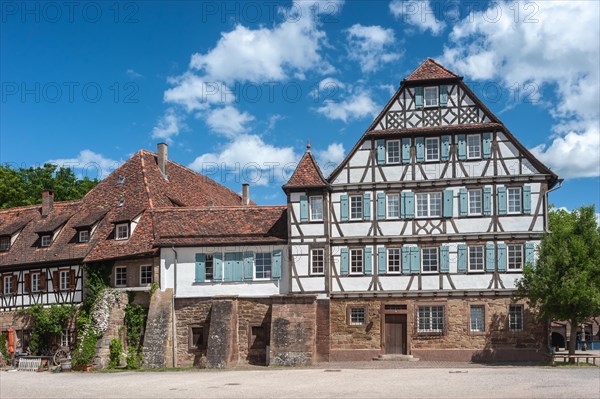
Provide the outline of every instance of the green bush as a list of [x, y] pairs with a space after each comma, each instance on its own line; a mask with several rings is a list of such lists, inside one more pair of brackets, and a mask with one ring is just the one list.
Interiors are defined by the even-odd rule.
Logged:
[[9, 361], [10, 359], [10, 355], [8, 351], [7, 342], [8, 333], [6, 332], [1, 334], [0, 335], [0, 355], [4, 357], [5, 360]]
[[115, 368], [120, 365], [120, 361], [123, 349], [121, 340], [117, 338], [113, 338], [110, 342], [109, 347], [109, 366], [108, 364], [109, 369]]
[[129, 369], [138, 369], [141, 367], [142, 363], [142, 355], [141, 350], [137, 350], [137, 349], [131, 346], [132, 347], [129, 347], [128, 353], [126, 361], [127, 367]]
[[44, 307], [41, 305], [35, 305], [18, 311], [18, 314], [29, 316], [32, 327], [29, 344], [29, 350], [32, 355], [41, 355], [43, 351], [51, 348], [52, 339], [61, 333], [68, 325], [76, 309], [73, 305], [58, 305], [54, 304], [49, 307]]

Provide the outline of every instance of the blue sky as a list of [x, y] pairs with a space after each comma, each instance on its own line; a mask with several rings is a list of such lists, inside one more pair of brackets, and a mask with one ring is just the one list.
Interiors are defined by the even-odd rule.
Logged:
[[245, 181], [251, 182], [253, 199], [260, 204], [284, 203], [281, 187], [310, 140], [313, 152], [326, 172], [341, 161], [406, 76], [429, 56], [465, 77], [467, 83], [518, 138], [566, 181], [561, 189], [551, 193], [550, 202], [571, 209], [588, 203], [600, 208], [600, 84], [599, 3], [595, 1], [497, 2], [474, 1], [469, 3], [394, 0], [390, 1], [212, 2], [157, 2], [2, 2], [0, 46], [1, 101], [0, 120], [0, 162], [18, 166], [30, 166], [52, 161], [76, 168], [78, 175], [103, 176], [141, 148], [154, 150], [157, 142], [169, 142], [170, 159], [204, 173], [238, 192]]

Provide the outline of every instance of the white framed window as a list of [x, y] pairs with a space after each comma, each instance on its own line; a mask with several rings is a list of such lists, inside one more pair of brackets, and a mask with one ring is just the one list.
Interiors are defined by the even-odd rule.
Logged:
[[508, 260], [508, 270], [523, 270], [523, 244], [507, 244]]
[[3, 291], [4, 295], [7, 295], [12, 294], [13, 290], [13, 275], [3, 276]]
[[208, 281], [213, 280], [214, 276], [214, 269], [213, 254], [206, 254], [205, 257], [205, 280]]
[[152, 266], [150, 265], [144, 265], [140, 267], [140, 285], [145, 285], [152, 284]]
[[363, 199], [362, 195], [354, 195], [350, 196], [350, 219], [353, 220], [362, 220], [363, 218]]
[[188, 328], [188, 349], [193, 350], [197, 350], [204, 349], [206, 346], [204, 338], [204, 327], [199, 325], [189, 325]]
[[59, 285], [61, 291], [65, 291], [69, 290], [70, 286], [70, 271], [68, 270], [61, 270], [59, 274], [60, 283], [60, 287]]
[[437, 272], [439, 269], [439, 264], [438, 247], [427, 247], [422, 249], [422, 272]]
[[439, 161], [440, 156], [439, 143], [439, 138], [435, 137], [431, 138], [425, 138], [425, 161]]
[[358, 307], [351, 307], [349, 310], [349, 324], [352, 325], [364, 325], [366, 322], [366, 307], [362, 306]]
[[438, 90], [438, 86], [433, 86], [435, 87], [425, 87], [424, 90], [424, 106], [426, 107], [430, 107], [437, 106], [439, 97]]
[[399, 273], [401, 270], [401, 252], [400, 248], [389, 248], [387, 251], [387, 267], [389, 273]]
[[127, 283], [127, 267], [125, 266], [120, 266], [115, 268], [115, 287], [125, 287]]
[[255, 279], [270, 279], [271, 277], [272, 266], [272, 262], [271, 253], [255, 253]]
[[350, 273], [353, 274], [362, 274], [364, 269], [363, 268], [363, 250], [361, 249], [351, 249], [350, 252]]
[[117, 224], [115, 228], [115, 239], [118, 240], [125, 240], [129, 238], [129, 223], [120, 223], [122, 224]]
[[71, 331], [68, 329], [63, 329], [61, 332], [61, 339], [60, 337], [61, 346], [66, 347], [70, 346], [71, 342]]
[[40, 240], [40, 246], [43, 247], [48, 247], [51, 245], [52, 241], [52, 235], [42, 235]]
[[470, 332], [485, 332], [485, 309], [483, 305], [470, 305]]
[[481, 158], [481, 135], [477, 134], [472, 135], [467, 135], [467, 159], [474, 159]]
[[482, 190], [478, 189], [473, 190], [468, 190], [468, 215], [482, 215]]
[[34, 293], [39, 292], [40, 290], [40, 273], [32, 273], [30, 276], [30, 284], [31, 292]]
[[468, 251], [469, 271], [477, 272], [484, 271], [484, 246], [469, 246]]
[[441, 217], [442, 205], [442, 192], [433, 192], [431, 193], [420, 193], [416, 194], [417, 212], [417, 217], [421, 218], [436, 217]]
[[442, 333], [444, 330], [444, 306], [443, 305], [439, 306], [418, 306], [418, 333]]
[[399, 218], [400, 216], [400, 195], [401, 194], [397, 193], [386, 194], [387, 204], [387, 218]]
[[8, 251], [10, 247], [10, 241], [11, 237], [9, 236], [0, 236], [0, 251]]
[[386, 142], [387, 152], [386, 150], [387, 156], [387, 163], [391, 164], [400, 162], [400, 141], [398, 140], [391, 140]]
[[313, 221], [322, 221], [323, 219], [323, 197], [321, 196], [312, 196], [309, 198], [310, 212], [310, 220]]
[[509, 305], [509, 331], [522, 331], [524, 326], [523, 317], [523, 305]]
[[89, 241], [90, 237], [90, 231], [86, 229], [87, 230], [80, 230], [78, 234], [78, 242], [81, 243], [85, 243]]
[[324, 249], [322, 248], [311, 249], [311, 275], [324, 275]]
[[522, 203], [521, 188], [507, 188], [508, 209], [508, 213], [516, 214], [522, 212]]

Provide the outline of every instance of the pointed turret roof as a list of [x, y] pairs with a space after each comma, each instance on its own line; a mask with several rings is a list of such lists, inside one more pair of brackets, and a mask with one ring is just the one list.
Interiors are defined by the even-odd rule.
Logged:
[[408, 81], [417, 81], [437, 79], [453, 79], [460, 78], [460, 76], [442, 66], [431, 58], [427, 58], [424, 62], [411, 73], [405, 80]]
[[319, 167], [310, 150], [310, 145], [308, 145], [307, 150], [301, 159], [291, 177], [283, 187], [284, 189], [300, 187], [326, 187], [327, 185], [326, 181]]

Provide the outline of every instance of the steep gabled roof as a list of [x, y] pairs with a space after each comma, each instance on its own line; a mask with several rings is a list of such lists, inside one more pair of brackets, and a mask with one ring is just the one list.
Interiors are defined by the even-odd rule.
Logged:
[[238, 207], [179, 208], [156, 209], [151, 212], [155, 228], [156, 239], [155, 243], [159, 246], [171, 246], [252, 243], [257, 244], [278, 243], [285, 244], [287, 240], [287, 206], [242, 206]]
[[327, 183], [319, 167], [310, 150], [310, 146], [308, 148], [298, 164], [294, 172], [288, 181], [283, 187], [284, 189], [308, 187], [326, 187]]
[[428, 58], [411, 73], [405, 80], [408, 81], [434, 80], [437, 79], [451, 79], [460, 78], [460, 76], [442, 66], [432, 59]]

